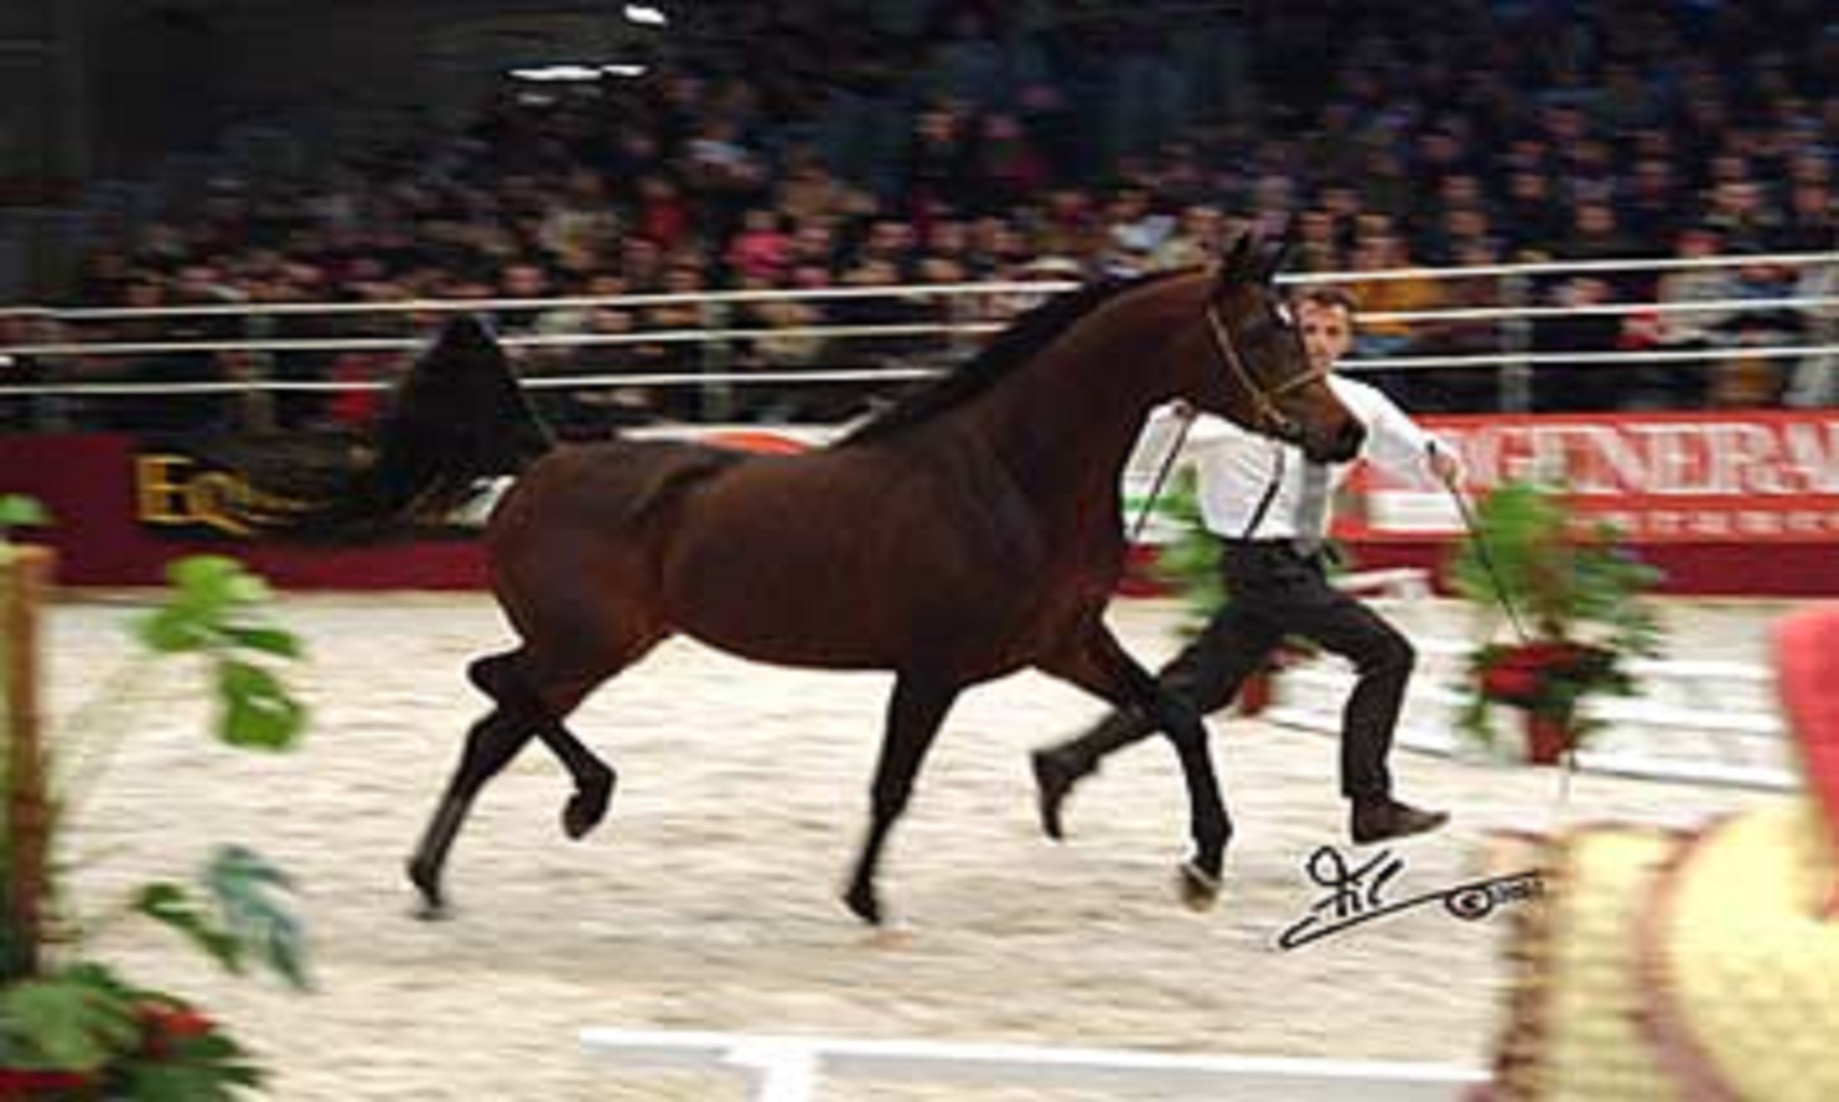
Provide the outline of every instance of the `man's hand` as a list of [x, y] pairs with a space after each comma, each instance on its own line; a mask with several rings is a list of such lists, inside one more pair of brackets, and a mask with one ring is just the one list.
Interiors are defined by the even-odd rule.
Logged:
[[1466, 473], [1459, 458], [1452, 452], [1432, 441], [1428, 446], [1427, 461], [1432, 474], [1450, 488], [1460, 488]]

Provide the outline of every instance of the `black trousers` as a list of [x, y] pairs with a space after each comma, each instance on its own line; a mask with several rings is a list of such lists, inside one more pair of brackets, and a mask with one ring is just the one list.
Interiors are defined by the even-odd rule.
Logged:
[[[1304, 556], [1286, 541], [1223, 541], [1221, 570], [1230, 598], [1198, 637], [1158, 673], [1160, 684], [1206, 714], [1219, 710], [1235, 697], [1246, 678], [1261, 667], [1287, 635], [1305, 638], [1353, 662], [1358, 681], [1344, 708], [1340, 760], [1340, 789], [1347, 798], [1389, 797], [1392, 787], [1387, 761], [1416, 653], [1409, 640], [1374, 611], [1329, 583], [1320, 556]], [[1083, 766], [1095, 768], [1100, 757], [1156, 730], [1152, 719], [1128, 711], [1114, 713], [1091, 731], [1059, 748]]]

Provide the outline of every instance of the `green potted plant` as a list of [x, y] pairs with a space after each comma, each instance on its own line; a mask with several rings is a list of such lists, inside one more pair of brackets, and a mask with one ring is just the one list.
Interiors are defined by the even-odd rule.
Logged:
[[[1658, 617], [1648, 597], [1661, 579], [1659, 572], [1633, 555], [1612, 525], [1583, 523], [1561, 490], [1515, 479], [1497, 486], [1477, 507], [1475, 528], [1456, 550], [1451, 573], [1456, 590], [1482, 613], [1482, 639], [1470, 654], [1457, 689], [1465, 696], [1461, 725], [1486, 747], [1494, 746], [1493, 705], [1503, 704], [1525, 711], [1528, 760], [1552, 763], [1573, 752], [1594, 725], [1579, 707], [1592, 694], [1632, 695], [1636, 687], [1628, 671], [1628, 659], [1658, 653]], [[1503, 620], [1514, 624], [1515, 638], [1499, 641]]]
[[[193, 887], [166, 880], [143, 884], [109, 914], [78, 915], [57, 889], [64, 866], [56, 844], [58, 828], [75, 809], [79, 794], [61, 773], [36, 728], [30, 657], [29, 611], [50, 555], [0, 540], [0, 684], [0, 943], [0, 1099], [134, 1099], [152, 1102], [208, 1102], [235, 1098], [261, 1081], [261, 1071], [223, 1025], [181, 996], [139, 985], [85, 952], [85, 934], [123, 916], [147, 917], [173, 929], [234, 973], [263, 965], [297, 988], [307, 987], [301, 929], [278, 897], [290, 887], [286, 877], [246, 848], [220, 847]], [[171, 596], [136, 625], [146, 657], [196, 655], [211, 666], [218, 709], [216, 737], [234, 746], [278, 750], [294, 744], [306, 716], [270, 667], [272, 660], [298, 658], [301, 646], [291, 633], [262, 622], [257, 611], [270, 595], [263, 581], [228, 558], [194, 555], [170, 566]], [[80, 735], [88, 751], [85, 780], [92, 783], [121, 730], [87, 730], [73, 721], [56, 742], [61, 753]]]

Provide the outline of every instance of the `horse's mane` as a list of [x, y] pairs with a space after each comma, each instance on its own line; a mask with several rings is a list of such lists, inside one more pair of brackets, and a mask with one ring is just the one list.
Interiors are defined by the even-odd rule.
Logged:
[[1186, 273], [1181, 269], [1122, 279], [1105, 279], [1055, 297], [1019, 316], [974, 357], [930, 385], [912, 392], [838, 440], [838, 446], [884, 439], [899, 431], [932, 419], [973, 399], [1044, 350], [1079, 319], [1125, 291]]

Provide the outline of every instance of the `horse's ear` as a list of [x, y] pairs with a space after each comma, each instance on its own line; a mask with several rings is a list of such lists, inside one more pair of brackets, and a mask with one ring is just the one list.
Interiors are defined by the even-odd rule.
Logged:
[[1287, 236], [1272, 243], [1263, 249], [1257, 275], [1258, 281], [1262, 283], [1272, 283], [1275, 277], [1284, 267], [1291, 251], [1291, 243]]
[[1257, 278], [1257, 235], [1250, 230], [1237, 234], [1225, 251], [1220, 264], [1218, 282], [1222, 286], [1233, 283], [1248, 282]]

